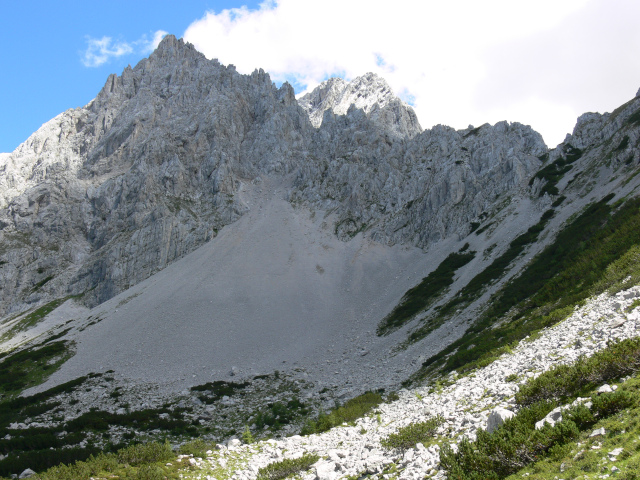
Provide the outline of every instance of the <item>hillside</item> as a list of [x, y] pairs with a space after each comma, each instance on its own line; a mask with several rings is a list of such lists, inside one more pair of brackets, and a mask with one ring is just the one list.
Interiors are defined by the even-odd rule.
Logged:
[[[517, 409], [515, 384], [501, 377], [530, 378], [558, 363], [605, 348], [607, 340], [636, 336], [637, 249], [640, 242], [640, 96], [608, 114], [583, 114], [564, 142], [551, 150], [531, 127], [507, 122], [455, 130], [442, 125], [423, 131], [411, 107], [400, 101], [382, 78], [369, 73], [351, 82], [332, 78], [298, 100], [288, 83], [278, 89], [261, 69], [248, 76], [206, 58], [185, 42], [168, 35], [153, 54], [119, 76], [111, 75], [97, 97], [84, 107], [68, 110], [45, 124], [13, 152], [0, 155], [0, 364], [2, 398], [0, 412], [0, 476], [81, 459], [102, 450], [114, 451], [132, 442], [167, 439], [175, 445], [197, 436], [212, 445], [244, 431], [259, 439], [315, 431], [337, 404], [372, 406], [386, 399], [374, 415], [327, 434], [229, 450], [249, 463], [237, 478], [254, 478], [269, 455], [317, 453], [334, 463], [316, 465], [318, 479], [370, 475], [423, 476], [438, 464], [437, 450], [385, 451], [381, 444], [397, 428], [440, 412], [449, 423], [438, 427], [439, 444], [485, 426], [491, 408]], [[462, 411], [446, 408], [455, 389], [471, 402]], [[570, 355], [548, 338], [559, 338], [576, 347]], [[611, 331], [587, 323], [603, 321], [621, 324]], [[363, 448], [381, 461], [365, 463]], [[346, 456], [334, 451], [350, 438]], [[486, 402], [473, 404], [480, 385]], [[454, 390], [438, 391], [443, 381]]]

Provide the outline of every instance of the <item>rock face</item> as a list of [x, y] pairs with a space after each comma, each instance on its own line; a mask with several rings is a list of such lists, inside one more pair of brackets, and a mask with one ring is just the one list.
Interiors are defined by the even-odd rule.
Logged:
[[[331, 213], [330, 224], [339, 239], [347, 241], [359, 234], [387, 245], [400, 244], [428, 249], [442, 239], [462, 240], [496, 208], [497, 203], [507, 204], [514, 199], [534, 204], [536, 215], [551, 203], [549, 196], [537, 199], [547, 180], [532, 178], [540, 168], [564, 155], [565, 149], [602, 149], [613, 141], [620, 146], [612, 153], [614, 169], [633, 161], [637, 155], [638, 132], [619, 133], [636, 107], [632, 101], [616, 114], [584, 114], [563, 146], [549, 152], [540, 135], [524, 124], [502, 122], [458, 131], [441, 125], [422, 132], [413, 109], [396, 97], [383, 79], [370, 73], [349, 82], [334, 77], [297, 101], [288, 83], [278, 89], [261, 69], [247, 76], [206, 57], [184, 42], [168, 35], [150, 57], [108, 78], [98, 96], [84, 107], [68, 110], [49, 121], [10, 154], [0, 154], [0, 316], [52, 299], [81, 293], [86, 304], [95, 305], [136, 284], [216, 236], [222, 227], [236, 221], [251, 208], [238, 193], [267, 177], [288, 181], [287, 200], [297, 206]], [[505, 231], [512, 237], [536, 222], [533, 218]], [[584, 196], [591, 183], [560, 184]]]
[[332, 78], [322, 83], [311, 92], [303, 96], [299, 100], [300, 105], [305, 109], [314, 127], [320, 127], [323, 122], [325, 112], [329, 111], [335, 115], [346, 115], [351, 111], [360, 110], [380, 128], [385, 129], [394, 136], [402, 138], [406, 137], [411, 138], [422, 131], [416, 115], [412, 108], [408, 106], [397, 97], [385, 80], [373, 73], [368, 73], [349, 82], [339, 78]]
[[527, 126], [506, 122], [458, 131], [448, 127], [438, 126], [403, 141], [392, 141], [387, 132], [376, 127], [363, 111], [351, 109], [344, 117], [325, 112], [324, 119], [312, 142], [313, 157], [299, 169], [291, 199], [336, 212], [339, 217], [336, 228], [339, 237], [346, 240], [362, 230], [374, 239], [387, 243], [410, 243], [422, 247], [451, 235], [466, 236], [474, 222], [494, 204], [497, 197], [526, 185], [526, 181], [541, 165], [539, 157], [548, 151], [540, 135]]
[[247, 76], [238, 74], [233, 66], [226, 67], [205, 58], [191, 46], [168, 35], [149, 58], [141, 61], [134, 69], [127, 68], [120, 77], [112, 74], [96, 98], [83, 108], [67, 111], [50, 121], [11, 154], [0, 158], [0, 220], [3, 263], [0, 276], [1, 313], [22, 302], [31, 303], [45, 297], [88, 292], [86, 300], [93, 305], [136, 283], [213, 237], [222, 226], [234, 221], [248, 209], [234, 195], [242, 182], [262, 174], [287, 174], [305, 151], [311, 127], [306, 114], [297, 104], [288, 83], [277, 89], [262, 70]]
[[0, 156], [0, 239], [2, 243], [0, 274], [0, 313], [23, 309], [27, 305], [64, 295], [84, 293], [84, 302], [94, 306], [142, 280], [212, 238], [221, 227], [236, 220], [249, 209], [236, 194], [243, 184], [267, 175], [295, 174], [289, 200], [337, 212], [336, 233], [344, 241], [361, 231], [385, 243], [407, 242], [421, 247], [452, 234], [464, 235], [470, 220], [477, 217], [497, 195], [521, 185], [540, 164], [536, 157], [547, 150], [539, 135], [526, 126], [503, 123], [460, 132], [442, 126], [421, 133], [414, 111], [395, 96], [384, 80], [370, 73], [348, 83], [340, 79], [329, 80], [297, 102], [288, 83], [278, 89], [261, 69], [248, 76], [208, 59], [183, 41], [168, 35], [150, 57], [119, 75], [111, 75], [96, 98], [85, 107], [69, 110], [52, 119], [10, 154]]

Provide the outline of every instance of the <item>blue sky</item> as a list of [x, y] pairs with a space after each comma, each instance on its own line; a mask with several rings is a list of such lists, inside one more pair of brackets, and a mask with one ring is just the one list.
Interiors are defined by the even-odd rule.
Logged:
[[588, 111], [608, 112], [633, 97], [640, 86], [640, 2], [636, 0], [538, 0], [532, 3], [509, 0], [419, 0], [394, 0], [392, 9], [387, 0], [362, 0], [168, 1], [102, 2], [61, 0], [55, 1], [3, 2], [0, 42], [0, 152], [11, 152], [45, 122], [67, 109], [86, 105], [99, 91], [110, 73], [120, 74], [129, 63], [133, 66], [149, 53], [149, 47], [158, 32], [168, 32], [188, 40], [209, 58], [217, 58], [224, 64], [233, 63], [242, 74], [262, 67], [278, 85], [287, 79], [299, 95], [332, 75], [349, 79], [373, 71], [383, 76], [399, 96], [412, 104], [424, 129], [441, 123], [458, 129], [506, 120], [528, 124], [541, 133], [549, 146], [556, 146], [574, 127], [577, 116]]
[[146, 36], [149, 41], [157, 30], [164, 30], [180, 37], [192, 22], [212, 10], [217, 11], [243, 5], [256, 8], [259, 2], [207, 1], [132, 1], [111, 0], [107, 2], [55, 0], [57, 1], [3, 1], [0, 34], [0, 59], [0, 152], [11, 152], [44, 123], [67, 109], [85, 105], [97, 95], [110, 73], [120, 74], [128, 64], [134, 65], [148, 54], [137, 48], [130, 54], [111, 58], [99, 67], [87, 67], [81, 62], [88, 47], [88, 38], [100, 39], [107, 35], [115, 42], [135, 42]]

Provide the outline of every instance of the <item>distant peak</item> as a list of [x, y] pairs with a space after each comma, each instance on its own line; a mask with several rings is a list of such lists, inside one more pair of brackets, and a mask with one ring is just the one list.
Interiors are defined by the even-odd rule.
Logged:
[[178, 40], [173, 34], [169, 34], [165, 36], [164, 36], [157, 48], [158, 50], [162, 50], [168, 48], [175, 48], [176, 44], [178, 44], [178, 42], [182, 42], [182, 40]]
[[[334, 114], [341, 115], [347, 114], [353, 109], [359, 109], [368, 115], [385, 117], [384, 123], [403, 125], [396, 128], [401, 135], [413, 136], [422, 130], [412, 109], [396, 96], [386, 80], [375, 73], [369, 72], [348, 82], [340, 78], [331, 78], [322, 83], [312, 91], [299, 98], [298, 102], [307, 113], [313, 125], [318, 128], [322, 123], [325, 111], [331, 110]], [[380, 112], [390, 105], [402, 106], [399, 108], [392, 108], [391, 117]]]
[[167, 34], [161, 41], [156, 49], [149, 58], [154, 57], [165, 59], [190, 56], [191, 57], [200, 57], [205, 58], [203, 54], [197, 51], [195, 47], [182, 39], [177, 39], [173, 34]]

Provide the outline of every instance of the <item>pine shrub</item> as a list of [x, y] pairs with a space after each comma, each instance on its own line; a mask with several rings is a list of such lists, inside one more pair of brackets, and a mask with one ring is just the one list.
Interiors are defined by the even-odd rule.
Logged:
[[381, 445], [386, 448], [391, 449], [397, 449], [404, 450], [415, 447], [416, 444], [426, 442], [434, 437], [438, 428], [444, 421], [443, 416], [439, 416], [430, 418], [424, 422], [414, 423], [401, 428], [398, 431], [381, 440]]
[[287, 459], [277, 462], [272, 463], [259, 469], [257, 477], [257, 480], [281, 480], [307, 470], [321, 458], [315, 454], [306, 454], [299, 458], [295, 459]]

